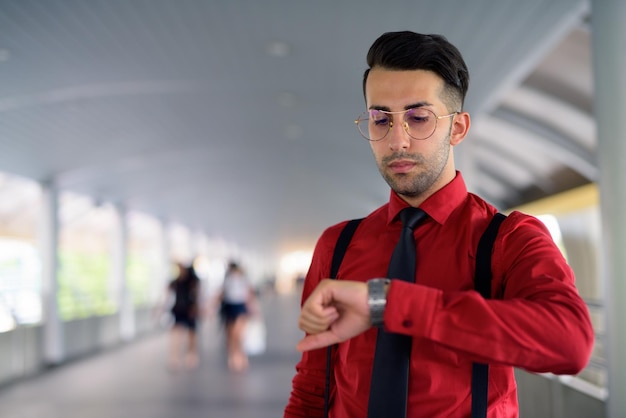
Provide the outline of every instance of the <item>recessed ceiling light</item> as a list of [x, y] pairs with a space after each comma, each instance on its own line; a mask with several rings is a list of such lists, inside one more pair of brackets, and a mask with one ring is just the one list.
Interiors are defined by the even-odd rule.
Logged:
[[289, 55], [291, 51], [291, 47], [286, 42], [280, 41], [270, 41], [266, 46], [266, 51], [268, 55], [275, 57], [285, 57]]
[[7, 62], [10, 58], [11, 54], [9, 50], [8, 49], [0, 48], [0, 62]]
[[303, 130], [301, 126], [296, 124], [289, 124], [284, 127], [284, 136], [289, 140], [294, 141], [300, 139], [303, 135]]
[[278, 96], [277, 100], [280, 105], [286, 108], [292, 108], [296, 106], [297, 102], [297, 98], [295, 94], [291, 92], [283, 92], [278, 95]]

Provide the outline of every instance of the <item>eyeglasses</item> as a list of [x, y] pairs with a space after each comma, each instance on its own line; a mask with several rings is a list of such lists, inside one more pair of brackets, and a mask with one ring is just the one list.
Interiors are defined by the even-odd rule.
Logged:
[[366, 139], [370, 141], [378, 141], [383, 139], [389, 132], [393, 126], [393, 115], [403, 115], [403, 120], [402, 125], [411, 138], [418, 140], [424, 140], [432, 136], [436, 129], [438, 119], [450, 117], [461, 113], [457, 111], [443, 116], [438, 116], [430, 110], [422, 107], [417, 107], [401, 111], [393, 112], [375, 109], [371, 109], [362, 113], [355, 121], [361, 135]]

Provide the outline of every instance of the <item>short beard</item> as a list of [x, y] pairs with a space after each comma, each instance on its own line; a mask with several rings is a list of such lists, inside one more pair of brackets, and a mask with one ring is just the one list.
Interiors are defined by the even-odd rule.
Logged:
[[[379, 171], [387, 183], [397, 194], [409, 197], [414, 197], [419, 196], [430, 190], [440, 177], [445, 167], [450, 154], [450, 132], [447, 137], [441, 142], [440, 148], [435, 155], [433, 160], [428, 161], [422, 154], [410, 154], [403, 152], [396, 152], [389, 156], [383, 158], [378, 165]], [[386, 169], [389, 163], [397, 159], [408, 159], [414, 161], [421, 170], [418, 174], [390, 174]]]

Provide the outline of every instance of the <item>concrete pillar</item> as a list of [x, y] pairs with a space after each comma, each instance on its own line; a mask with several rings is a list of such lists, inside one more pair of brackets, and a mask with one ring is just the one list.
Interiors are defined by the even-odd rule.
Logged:
[[127, 341], [133, 339], [136, 333], [135, 314], [132, 294], [127, 284], [127, 238], [128, 232], [125, 209], [115, 205], [116, 223], [113, 239], [112, 260], [112, 269], [114, 285], [117, 290], [118, 305], [119, 311], [119, 324], [120, 336], [122, 340]]
[[161, 256], [161, 262], [159, 282], [162, 286], [163, 290], [168, 284], [172, 278], [172, 262], [170, 244], [170, 237], [168, 233], [166, 222], [162, 221], [160, 222], [161, 232], [160, 250]]
[[58, 192], [56, 186], [52, 183], [43, 185], [42, 204], [42, 212], [40, 218], [39, 242], [42, 265], [43, 330], [43, 351], [44, 361], [51, 366], [61, 363], [65, 357], [63, 323], [59, 315], [57, 294], [58, 286], [57, 274], [58, 266], [58, 237], [59, 231], [58, 208]]
[[608, 361], [608, 387], [609, 393], [607, 412], [609, 418], [623, 417], [626, 410], [626, 332], [622, 319], [626, 316], [626, 219], [622, 218], [626, 211], [626, 133], [624, 127], [624, 115], [626, 111], [626, 25], [626, 0], [592, 0], [592, 38], [595, 97], [594, 107], [597, 124], [600, 203], [600, 210], [602, 221], [603, 244], [602, 277], [605, 284], [606, 330], [605, 349]]

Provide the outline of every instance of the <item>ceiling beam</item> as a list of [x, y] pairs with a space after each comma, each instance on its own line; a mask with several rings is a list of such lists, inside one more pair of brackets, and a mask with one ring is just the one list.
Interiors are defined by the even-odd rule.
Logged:
[[520, 128], [531, 133], [527, 138], [532, 140], [541, 141], [541, 143], [546, 145], [546, 152], [549, 152], [553, 157], [579, 173], [591, 181], [596, 181], [598, 177], [598, 171], [596, 154], [583, 147], [576, 142], [567, 137], [551, 126], [504, 107], [500, 107], [493, 112], [491, 116], [505, 122]]

